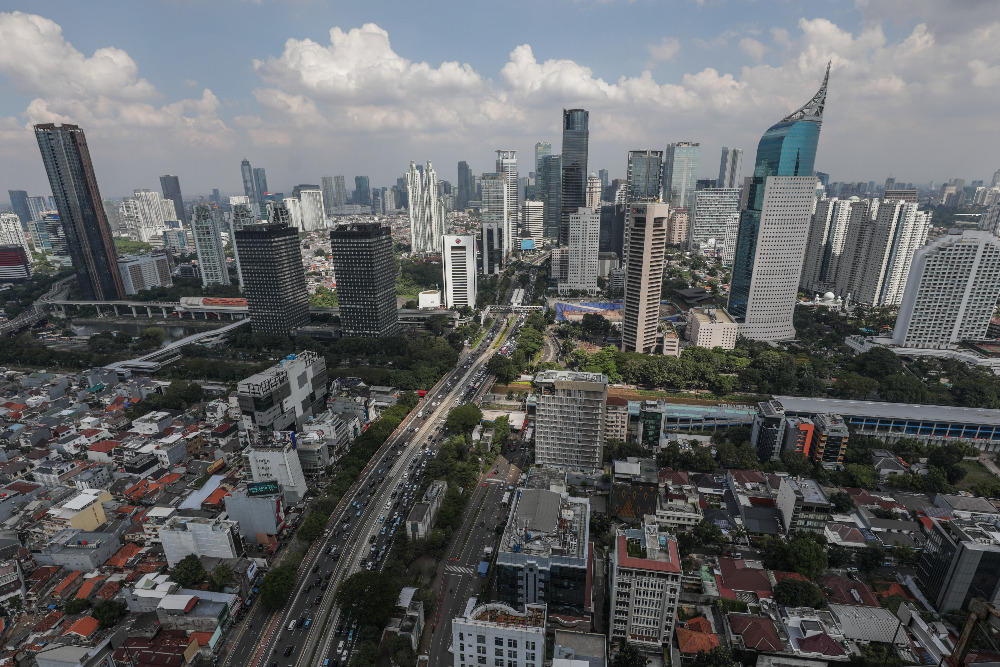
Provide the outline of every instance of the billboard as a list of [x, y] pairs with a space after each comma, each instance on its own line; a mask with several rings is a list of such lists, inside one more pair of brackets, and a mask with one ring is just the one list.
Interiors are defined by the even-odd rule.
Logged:
[[247, 492], [248, 496], [253, 497], [263, 495], [273, 495], [281, 492], [281, 488], [279, 484], [273, 480], [257, 482], [251, 482], [247, 483]]

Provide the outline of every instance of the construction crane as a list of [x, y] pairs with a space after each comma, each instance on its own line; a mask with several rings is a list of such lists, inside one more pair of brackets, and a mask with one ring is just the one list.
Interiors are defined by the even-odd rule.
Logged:
[[970, 601], [969, 608], [969, 615], [966, 621], [961, 635], [952, 654], [946, 657], [944, 661], [948, 667], [961, 667], [965, 664], [976, 624], [982, 621], [987, 621], [995, 627], [1000, 627], [1000, 611], [993, 605], [982, 598], [977, 597]]

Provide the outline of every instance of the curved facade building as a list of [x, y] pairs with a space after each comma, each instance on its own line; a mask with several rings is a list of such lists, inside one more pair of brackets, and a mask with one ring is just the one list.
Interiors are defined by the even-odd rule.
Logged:
[[741, 334], [754, 340], [778, 340], [794, 338], [792, 320], [815, 195], [814, 163], [825, 105], [829, 72], [829, 64], [822, 86], [808, 103], [767, 130], [759, 142], [753, 177], [748, 178], [734, 257], [732, 279], [728, 310], [739, 324]]

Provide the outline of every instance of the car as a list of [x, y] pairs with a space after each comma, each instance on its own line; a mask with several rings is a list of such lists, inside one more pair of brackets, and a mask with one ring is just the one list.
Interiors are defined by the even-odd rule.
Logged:
[[304, 625], [305, 619], [300, 617], [296, 622], [296, 628], [300, 628]]
[[289, 656], [292, 652], [294, 647], [291, 645], [287, 645], [289, 646], [286, 646], [283, 652], [283, 654], [285, 657]]
[[344, 626], [343, 622], [342, 622], [337, 625], [335, 633], [335, 636], [339, 636], [344, 633], [343, 632], [344, 630]]
[[357, 517], [360, 517], [361, 515], [361, 511], [359, 510], [356, 514]]
[[322, 600], [322, 596], [316, 596], [314, 599], [314, 605], [316, 605], [320, 604]]
[[307, 628], [311, 626], [312, 620], [313, 619], [310, 618], [306, 619], [304, 626], [305, 627]]

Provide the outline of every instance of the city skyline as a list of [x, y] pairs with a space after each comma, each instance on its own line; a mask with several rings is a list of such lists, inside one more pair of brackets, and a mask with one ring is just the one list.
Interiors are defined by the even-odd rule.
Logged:
[[[175, 6], [151, 6], [147, 12], [115, 11], [112, 23], [74, 8], [42, 2], [31, 5], [40, 14], [0, 13], [0, 83], [7, 93], [0, 103], [0, 131], [13, 158], [0, 167], [3, 187], [44, 194], [45, 177], [31, 160], [31, 123], [68, 122], [88, 128], [105, 195], [117, 198], [137, 188], [155, 188], [159, 174], [178, 174], [184, 193], [240, 192], [235, 164], [244, 155], [269, 169], [272, 189], [282, 191], [299, 182], [317, 182], [323, 174], [370, 175], [372, 186], [393, 184], [411, 159], [442, 164], [441, 179], [455, 182], [457, 161], [467, 160], [473, 173], [488, 171], [497, 145], [528, 153], [539, 140], [560, 145], [559, 109], [584, 108], [591, 112], [589, 171], [609, 169], [613, 177], [624, 178], [627, 150], [662, 150], [669, 142], [700, 141], [704, 155], [717, 155], [722, 145], [751, 149], [757, 128], [793, 109], [827, 60], [832, 58], [838, 107], [852, 110], [827, 127], [831, 147], [816, 166], [836, 180], [885, 179], [917, 182], [985, 178], [994, 171], [978, 137], [994, 128], [984, 105], [952, 124], [954, 100], [987, 101], [1000, 75], [1000, 59], [985, 37], [996, 20], [986, 4], [947, 9], [931, 3], [910, 3], [894, 18], [893, 2], [828, 7], [826, 18], [807, 5], [687, 5], [668, 34], [642, 26], [636, 53], [599, 55], [560, 40], [546, 44], [533, 22], [521, 22], [505, 37], [500, 30], [447, 40], [426, 38], [446, 28], [421, 21], [408, 30], [409, 7], [378, 17], [354, 7], [335, 12], [316, 6], [241, 5], [238, 18], [227, 2], [205, 10], [207, 19], [223, 15], [253, 29], [237, 42], [223, 39], [193, 49], [135, 29], [140, 19], [168, 27], [184, 19]], [[649, 8], [582, 2], [564, 14], [569, 28], [598, 24], [610, 35], [636, 25], [629, 18]], [[932, 127], [937, 137], [935, 161], [927, 160], [913, 133]], [[230, 49], [211, 73], [198, 68], [217, 49]], [[267, 27], [267, 39], [253, 39], [258, 24]], [[715, 177], [706, 159], [698, 176]], [[901, 151], [879, 150], [891, 142]]]

